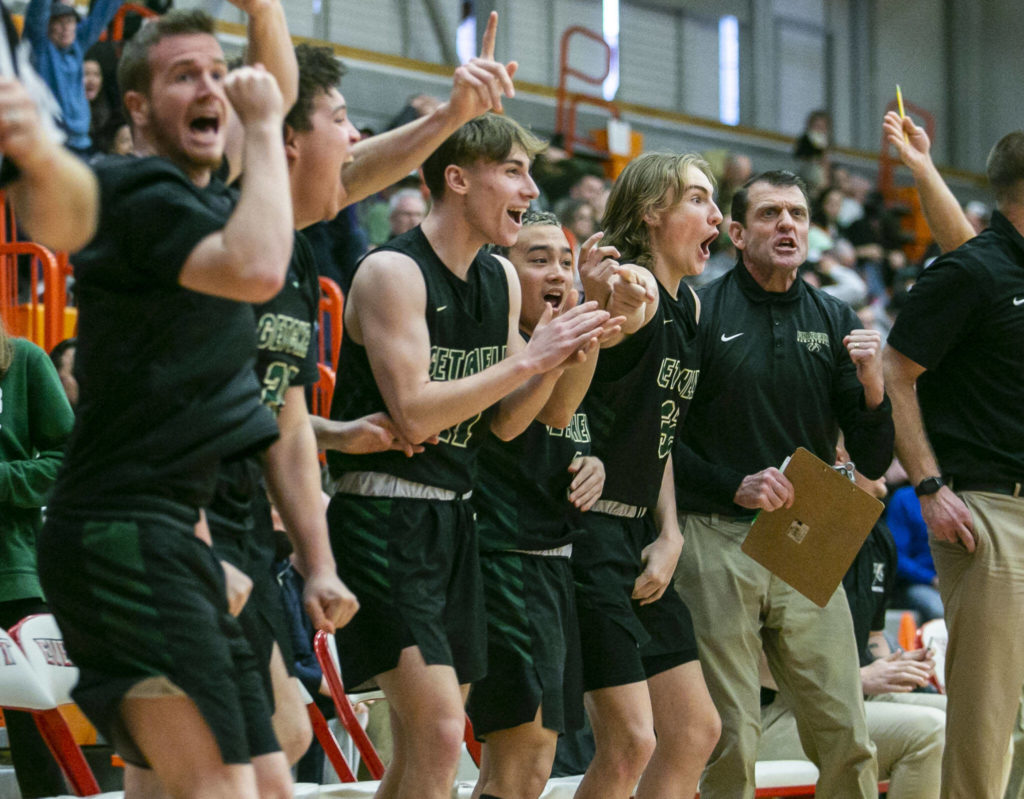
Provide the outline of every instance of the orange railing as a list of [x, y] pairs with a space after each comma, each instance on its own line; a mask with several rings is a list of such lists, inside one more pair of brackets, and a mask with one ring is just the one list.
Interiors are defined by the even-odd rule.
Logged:
[[[560, 42], [560, 59], [555, 131], [562, 135], [564, 148], [571, 157], [577, 145], [582, 145], [602, 155], [609, 155], [607, 148], [600, 145], [593, 137], [578, 134], [576, 129], [577, 121], [577, 109], [580, 104], [603, 108], [615, 119], [620, 119], [620, 111], [615, 103], [607, 100], [599, 93], [592, 94], [568, 90], [568, 78], [576, 78], [586, 83], [600, 87], [608, 76], [611, 66], [612, 50], [599, 33], [581, 26], [571, 26], [563, 32]], [[584, 72], [570, 65], [570, 44], [574, 37], [582, 37], [596, 42], [604, 49], [604, 68], [600, 75]]]
[[[116, 43], [122, 43], [124, 36], [125, 19], [128, 14], [133, 13], [138, 14], [139, 16], [151, 18], [159, 16], [157, 12], [145, 6], [135, 3], [127, 3], [120, 7], [111, 23], [109, 39]], [[108, 34], [106, 30], [99, 38], [104, 41], [108, 39]]]

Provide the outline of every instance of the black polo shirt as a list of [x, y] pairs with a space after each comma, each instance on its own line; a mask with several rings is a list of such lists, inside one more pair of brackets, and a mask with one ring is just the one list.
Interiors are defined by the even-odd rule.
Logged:
[[856, 376], [856, 369], [843, 343], [844, 336], [861, 325], [849, 305], [797, 279], [787, 292], [768, 292], [761, 288], [740, 261], [735, 268], [699, 291], [702, 311], [698, 337], [701, 351], [700, 378], [674, 453], [677, 504], [680, 511], [753, 516], [753, 512], [731, 501], [744, 476], [778, 465], [800, 445], [832, 464], [839, 430], [844, 432], [848, 451], [862, 473], [872, 478], [880, 476], [891, 462], [893, 441], [892, 410], [887, 398], [876, 410], [865, 410], [863, 389]]
[[1024, 237], [1004, 215], [995, 211], [990, 228], [957, 249], [937, 259], [915, 283], [888, 339], [889, 345], [927, 370], [917, 381], [917, 394], [929, 438], [944, 475], [990, 482], [1024, 481], [1024, 419], [1021, 404], [1024, 393]]

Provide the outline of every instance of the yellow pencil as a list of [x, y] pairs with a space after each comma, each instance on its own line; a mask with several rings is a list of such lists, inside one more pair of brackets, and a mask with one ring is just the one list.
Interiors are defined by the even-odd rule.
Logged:
[[[899, 113], [901, 120], [905, 118], [905, 114], [903, 100], [900, 85], [896, 84], [896, 94]], [[908, 137], [905, 129], [903, 132], [904, 143], [908, 143]]]

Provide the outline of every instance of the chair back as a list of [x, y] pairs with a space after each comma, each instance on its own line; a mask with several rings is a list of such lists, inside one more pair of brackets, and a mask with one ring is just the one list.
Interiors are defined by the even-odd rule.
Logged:
[[58, 705], [73, 703], [71, 692], [78, 680], [79, 670], [71, 661], [66, 652], [62, 634], [52, 614], [35, 614], [22, 619], [11, 631], [12, 636], [20, 646], [36, 674], [47, 686]]
[[12, 628], [10, 636], [0, 631], [0, 684], [0, 707], [31, 711], [42, 736], [65, 776], [75, 796], [92, 796], [100, 793], [100, 787], [58, 705], [71, 704], [70, 692], [78, 678], [78, 670], [70, 661], [64, 649], [62, 634], [51, 614], [37, 614], [24, 619]]
[[27, 657], [15, 641], [7, 632], [0, 629], [0, 708], [30, 711], [39, 711], [55, 709], [58, 704], [49, 688], [36, 674]]
[[335, 637], [321, 630], [316, 633], [314, 640], [314, 652], [319, 663], [325, 679], [339, 719], [358, 750], [367, 770], [374, 779], [382, 779], [385, 767], [376, 750], [356, 716], [351, 702], [346, 694], [339, 665]]

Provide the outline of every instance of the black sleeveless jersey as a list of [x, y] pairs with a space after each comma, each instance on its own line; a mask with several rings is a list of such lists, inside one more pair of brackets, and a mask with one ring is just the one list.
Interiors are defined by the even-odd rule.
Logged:
[[659, 304], [656, 314], [647, 325], [615, 347], [602, 350], [594, 377], [584, 403], [593, 436], [593, 452], [604, 461], [606, 480], [602, 499], [644, 507], [655, 507], [667, 458], [671, 452], [677, 426], [684, 418], [698, 380], [700, 359], [696, 339], [696, 303], [691, 291], [681, 284], [676, 300], [659, 284]]
[[481, 551], [540, 550], [558, 547], [574, 540], [580, 528], [580, 513], [567, 499], [572, 476], [567, 469], [574, 458], [590, 454], [590, 432], [586, 413], [576, 412], [567, 428], [558, 430], [536, 420], [519, 436], [507, 442], [489, 433], [480, 454], [480, 475], [473, 502], [477, 513]]
[[[430, 340], [430, 379], [436, 381], [456, 380], [479, 372], [504, 359], [507, 350], [509, 309], [507, 276], [501, 263], [491, 255], [478, 252], [464, 281], [452, 273], [437, 256], [419, 226], [389, 241], [380, 249], [397, 251], [412, 258], [420, 269], [427, 291], [425, 314]], [[476, 454], [490, 427], [490, 408], [440, 433], [439, 443], [410, 458], [399, 452], [351, 455], [329, 450], [328, 462], [333, 478], [350, 471], [374, 471], [462, 493], [474, 488]], [[375, 412], [387, 410], [372, 373], [365, 348], [345, 336], [342, 342], [336, 386], [331, 408], [331, 419], [350, 420]]]

